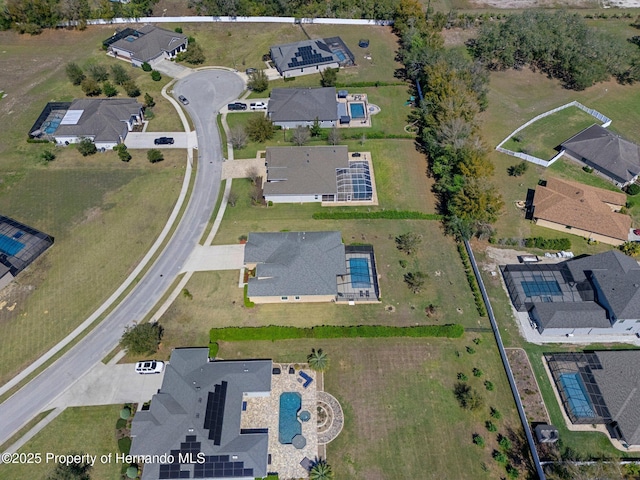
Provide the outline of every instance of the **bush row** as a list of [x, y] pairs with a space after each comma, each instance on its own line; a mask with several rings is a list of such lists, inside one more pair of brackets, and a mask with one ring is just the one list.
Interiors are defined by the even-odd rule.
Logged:
[[373, 81], [363, 81], [359, 82], [337, 82], [335, 85], [336, 88], [356, 88], [369, 87], [392, 86], [404, 86], [408, 85], [404, 82], [395, 82]]
[[563, 238], [551, 239], [540, 237], [531, 237], [525, 239], [524, 244], [525, 247], [530, 248], [548, 249], [555, 250], [567, 250], [571, 248], [571, 241], [567, 238]]
[[463, 243], [458, 243], [457, 246], [465, 271], [469, 285], [472, 291], [478, 314], [483, 317], [487, 315], [486, 308], [475, 276], [467, 253]]
[[336, 220], [359, 219], [405, 219], [428, 220], [441, 220], [443, 215], [425, 213], [417, 211], [399, 210], [385, 210], [368, 212], [347, 210], [328, 210], [314, 213], [311, 218], [318, 220]]
[[337, 338], [372, 338], [395, 337], [438, 337], [459, 338], [464, 332], [462, 325], [451, 324], [447, 325], [412, 326], [408, 327], [380, 326], [328, 326], [324, 325], [306, 328], [273, 325], [262, 327], [234, 327], [214, 328], [210, 329], [210, 344], [220, 341], [245, 341], [268, 340], [278, 340], [304, 338], [322, 339]]

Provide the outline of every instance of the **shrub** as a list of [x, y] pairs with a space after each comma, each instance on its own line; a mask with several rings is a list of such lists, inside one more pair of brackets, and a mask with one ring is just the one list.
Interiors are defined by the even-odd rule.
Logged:
[[415, 252], [415, 251], [422, 242], [422, 237], [414, 233], [410, 232], [397, 236], [395, 239], [397, 249], [409, 255]]
[[138, 468], [139, 467], [131, 465], [133, 466], [129, 466], [126, 470], [126, 474], [127, 478], [131, 479], [135, 479], [138, 475]]
[[531, 237], [525, 239], [524, 246], [528, 248], [534, 248], [556, 250], [569, 250], [571, 247], [571, 243], [570, 239], [566, 238], [549, 239], [542, 237]]
[[515, 165], [511, 166], [507, 169], [508, 171], [509, 176], [519, 177], [520, 176], [524, 175], [528, 169], [528, 162], [524, 161], [521, 162]]
[[134, 81], [130, 80], [122, 84], [122, 85], [127, 95], [132, 98], [139, 96], [141, 93], [139, 88]]
[[473, 443], [479, 446], [484, 448], [485, 444], [484, 438], [480, 435], [478, 434], [474, 434], [473, 437]]
[[490, 412], [491, 417], [497, 420], [501, 419], [501, 412], [497, 409], [495, 407], [491, 407]]
[[266, 117], [261, 115], [252, 118], [247, 122], [246, 131], [250, 139], [255, 142], [262, 143], [274, 136], [274, 124]]
[[195, 43], [195, 39], [193, 37], [189, 37], [189, 43], [186, 51], [180, 53], [176, 56], [176, 60], [180, 62], [184, 61], [190, 64], [194, 64], [195, 65], [204, 63], [206, 58], [204, 52], [199, 44]]
[[582, 170], [586, 172], [587, 173], [591, 173], [593, 172], [593, 168], [586, 165], [582, 167]]
[[335, 87], [337, 81], [337, 77], [338, 69], [330, 68], [326, 68], [321, 74], [322, 78], [321, 79], [321, 87]]
[[481, 377], [483, 374], [482, 370], [481, 370], [477, 368], [473, 368], [472, 372], [475, 377]]
[[163, 154], [160, 150], [156, 149], [152, 149], [147, 151], [147, 157], [150, 163], [156, 163], [164, 160], [164, 158]]
[[94, 64], [89, 67], [88, 70], [89, 75], [97, 82], [103, 82], [107, 80], [109, 75], [107, 69], [104, 65], [98, 64]]
[[155, 106], [156, 104], [153, 97], [148, 93], [145, 93], [144, 98], [144, 104], [146, 108], [151, 108]]
[[247, 84], [247, 88], [256, 92], [263, 92], [267, 90], [269, 85], [269, 81], [267, 76], [263, 70], [257, 70], [257, 71], [249, 75], [249, 79]]
[[44, 150], [46, 151], [42, 152], [41, 157], [44, 161], [48, 162], [53, 161], [56, 157], [56, 156], [53, 152], [49, 150]]
[[[467, 280], [471, 288], [478, 313], [481, 316], [486, 316], [487, 314], [486, 308], [474, 273], [473, 272], [467, 252], [463, 243], [458, 243], [457, 246], [458, 250], [467, 278]], [[467, 347], [468, 352], [470, 347]]]
[[457, 375], [457, 379], [461, 381], [466, 381], [468, 380], [468, 376], [465, 374], [461, 372], [460, 371]]
[[467, 346], [466, 349], [467, 353], [471, 354], [475, 354], [476, 352], [476, 351], [473, 347], [469, 346]]
[[131, 80], [130, 76], [123, 66], [120, 64], [115, 64], [111, 66], [111, 72], [113, 79], [114, 83], [118, 85], [123, 85], [127, 82]]
[[150, 64], [146, 62], [143, 62], [141, 66], [142, 70], [146, 72], [151, 72], [152, 70], [152, 68]]
[[407, 267], [407, 261], [403, 259], [401, 259], [400, 261], [399, 259], [399, 264], [403, 269]]
[[627, 187], [626, 192], [629, 195], [634, 196], [640, 193], [640, 185], [633, 183]]
[[101, 94], [102, 90], [99, 84], [92, 78], [84, 78], [81, 83], [81, 87], [86, 96], [97, 96]]
[[422, 272], [418, 271], [416, 272], [409, 272], [404, 275], [404, 281], [414, 294], [419, 293], [424, 285], [427, 275]]
[[105, 81], [102, 88], [104, 94], [108, 97], [113, 97], [117, 95], [118, 91], [116, 87], [109, 82]]
[[482, 396], [477, 391], [466, 384], [458, 381], [454, 388], [454, 394], [461, 407], [465, 409], [475, 411], [482, 407], [484, 403]]
[[163, 334], [163, 328], [156, 322], [144, 322], [132, 326], [126, 327], [125, 331], [120, 340], [120, 346], [135, 355], [140, 354], [150, 354], [156, 352]]
[[485, 426], [489, 432], [495, 432], [497, 431], [497, 427], [496, 426], [492, 421], [489, 420], [485, 422]]
[[500, 435], [499, 442], [498, 442], [501, 448], [506, 451], [510, 450], [512, 446], [511, 442], [507, 437]]
[[314, 213], [311, 217], [316, 220], [341, 220], [374, 219], [401, 219], [424, 220], [440, 220], [443, 218], [441, 215], [424, 213], [419, 211], [395, 210], [363, 211], [341, 210], [328, 210]]
[[67, 76], [73, 85], [79, 86], [86, 77], [83, 72], [81, 68], [75, 63], [72, 62], [67, 64], [65, 69]]
[[489, 391], [493, 391], [494, 389], [494, 385], [491, 381], [487, 380], [484, 383], [485, 388]]
[[640, 243], [636, 242], [628, 241], [618, 247], [625, 254], [631, 256], [636, 256], [640, 255]]
[[214, 359], [216, 358], [219, 351], [219, 344], [216, 342], [214, 342], [209, 344], [209, 355], [208, 355], [210, 359]]
[[509, 464], [506, 468], [507, 476], [511, 479], [513, 480], [518, 478], [519, 476], [519, 472], [516, 468]]
[[502, 452], [495, 450], [492, 455], [492, 456], [496, 461], [497, 462], [504, 465], [508, 462], [508, 457]]
[[173, 30], [177, 33], [183, 34], [181, 33], [183, 33], [183, 31], [182, 27], [177, 27]]
[[160, 72], [156, 70], [153, 70], [151, 73], [151, 77], [153, 81], [160, 81], [162, 77]]
[[473, 343], [477, 345], [480, 345], [481, 341], [482, 341], [481, 338], [477, 337], [473, 339]]
[[113, 146], [113, 150], [117, 152], [119, 159], [124, 162], [129, 162], [132, 158], [125, 144], [119, 144], [114, 147]]
[[96, 153], [97, 149], [95, 145], [91, 139], [87, 138], [82, 138], [80, 142], [77, 145], [77, 150], [84, 156], [92, 155]]
[[122, 453], [128, 454], [130, 450], [131, 446], [131, 438], [129, 437], [123, 437], [118, 440], [118, 450]]
[[253, 308], [255, 305], [255, 303], [250, 300], [248, 296], [248, 284], [244, 285], [244, 306], [247, 308]]
[[124, 420], [127, 420], [131, 415], [131, 411], [128, 407], [124, 407], [126, 408], [121, 409], [120, 414], [120, 418]]

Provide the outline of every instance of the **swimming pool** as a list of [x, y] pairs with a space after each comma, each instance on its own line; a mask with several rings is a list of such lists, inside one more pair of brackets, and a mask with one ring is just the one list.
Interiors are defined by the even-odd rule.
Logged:
[[333, 52], [338, 58], [340, 62], [343, 62], [346, 58], [342, 51], [336, 51], [334, 52]]
[[297, 414], [301, 407], [301, 395], [296, 392], [285, 392], [280, 395], [279, 428], [279, 440], [281, 444], [291, 444], [294, 437], [302, 433], [302, 427], [300, 422], [297, 417]]
[[535, 281], [523, 281], [521, 282], [524, 292], [527, 297], [546, 295], [562, 295], [561, 289], [557, 281], [546, 281], [539, 280]]
[[365, 111], [365, 107], [364, 103], [349, 103], [349, 106], [351, 117], [355, 119], [362, 119], [366, 118]]
[[568, 401], [571, 411], [575, 417], [584, 418], [590, 418], [596, 416], [581, 378], [579, 372], [569, 373], [561, 374], [559, 378]]
[[367, 288], [371, 286], [369, 271], [369, 264], [368, 259], [364, 258], [350, 258], [349, 263], [351, 280], [351, 284], [353, 288]]
[[49, 125], [44, 128], [44, 132], [47, 134], [52, 134], [56, 131], [60, 124], [61, 120], [60, 118], [55, 118], [57, 119], [53, 119], [49, 122]]
[[0, 251], [10, 256], [14, 256], [18, 253], [24, 248], [24, 244], [4, 235], [0, 234]]

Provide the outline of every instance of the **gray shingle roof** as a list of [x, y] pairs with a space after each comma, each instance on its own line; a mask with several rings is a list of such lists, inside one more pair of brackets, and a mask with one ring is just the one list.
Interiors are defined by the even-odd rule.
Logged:
[[143, 106], [134, 99], [128, 98], [116, 99], [100, 98], [96, 99], [75, 99], [68, 110], [84, 111], [75, 125], [60, 124], [54, 135], [59, 137], [72, 136], [94, 137], [94, 142], [119, 142], [121, 137], [127, 130], [126, 122], [133, 116], [141, 115]]
[[250, 233], [245, 248], [245, 264], [257, 264], [256, 277], [248, 280], [248, 297], [273, 296], [320, 295], [335, 295], [337, 291], [337, 276], [346, 274], [345, 248], [339, 231], [327, 232], [281, 232]]
[[130, 52], [132, 57], [142, 62], [147, 62], [157, 57], [164, 52], [170, 52], [187, 43], [187, 37], [182, 34], [149, 25], [145, 25], [137, 30], [141, 35], [132, 41], [126, 38], [119, 40], [111, 45], [113, 47]]
[[[296, 70], [302, 67], [317, 66], [333, 63], [339, 63], [339, 59], [331, 50], [325, 41], [321, 39], [314, 39], [312, 40], [305, 40], [297, 42], [272, 46], [270, 49], [271, 58], [275, 65], [277, 70], [281, 73], [290, 70]], [[310, 52], [316, 56], [317, 60], [304, 65], [299, 64], [302, 59], [300, 55], [300, 49], [310, 47]]]
[[313, 122], [316, 118], [320, 121], [337, 121], [338, 117], [338, 112], [336, 90], [334, 87], [326, 87], [322, 88], [274, 88], [271, 93], [268, 105], [268, 116], [274, 122], [306, 121]]
[[290, 194], [333, 194], [337, 193], [336, 174], [336, 168], [345, 168], [349, 167], [348, 150], [347, 146], [322, 146], [320, 147], [269, 147], [266, 151], [267, 181], [263, 187], [265, 195]]
[[622, 184], [629, 182], [640, 173], [640, 147], [618, 136], [606, 129], [598, 125], [593, 125], [562, 143], [561, 146], [587, 159], [605, 174]]
[[594, 302], [574, 302], [568, 303], [550, 302], [544, 303], [527, 304], [528, 308], [537, 318], [542, 329], [551, 328], [559, 328], [563, 329], [578, 328], [608, 328], [612, 326], [606, 316], [606, 312], [601, 306]]
[[[200, 451], [206, 455], [237, 455], [237, 462], [244, 462], [244, 468], [253, 469], [253, 477], [265, 477], [267, 472], [268, 438], [266, 433], [240, 434], [243, 392], [270, 393], [272, 362], [268, 360], [249, 360], [208, 362], [208, 348], [174, 349], [169, 363], [166, 367], [162, 386], [158, 394], [154, 395], [149, 410], [136, 413], [132, 426], [131, 455], [144, 455], [165, 454], [173, 450], [179, 450], [187, 435], [194, 436], [201, 444]], [[213, 392], [216, 385], [220, 385], [224, 381], [227, 385], [220, 445], [214, 445], [213, 440], [209, 440], [209, 429], [204, 427], [209, 392]], [[143, 480], [158, 478], [159, 464], [150, 463], [145, 466]], [[189, 469], [194, 467], [183, 465], [182, 469]]]
[[595, 352], [603, 368], [599, 369], [591, 369], [600, 390], [613, 420], [617, 421], [625, 439], [630, 445], [640, 445], [640, 367], [640, 350], [633, 351], [599, 351]]

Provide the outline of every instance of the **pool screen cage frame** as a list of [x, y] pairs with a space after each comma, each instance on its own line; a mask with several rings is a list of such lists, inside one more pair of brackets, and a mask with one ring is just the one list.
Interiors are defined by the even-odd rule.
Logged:
[[338, 290], [341, 291], [340, 285], [348, 286], [347, 290], [360, 290], [357, 288], [350, 287], [351, 279], [351, 269], [349, 259], [349, 254], [364, 254], [368, 256], [369, 264], [371, 271], [370, 283], [375, 295], [375, 299], [371, 296], [362, 298], [354, 293], [347, 293], [343, 292], [339, 293], [337, 300], [344, 301], [377, 301], [380, 297], [379, 285], [373, 246], [371, 245], [345, 245], [346, 267], [347, 274], [343, 276], [343, 281], [338, 276]]
[[369, 164], [365, 161], [350, 161], [348, 167], [336, 169], [336, 176], [337, 192], [336, 201], [340, 202], [353, 201], [371, 201], [373, 197], [373, 189]]
[[[592, 352], [585, 352], [581, 353], [564, 353], [544, 354], [544, 358], [551, 373], [557, 391], [561, 399], [563, 408], [573, 424], [607, 424], [612, 420], [604, 398], [592, 372], [603, 368], [596, 354]], [[585, 388], [595, 416], [579, 417], [575, 415], [560, 379], [562, 374], [574, 374], [578, 373]]]

